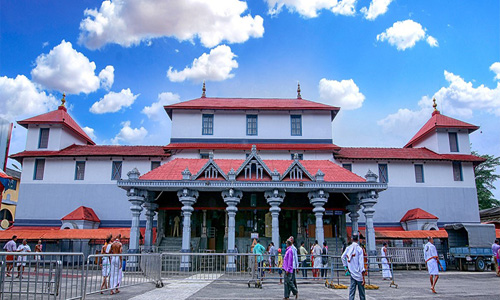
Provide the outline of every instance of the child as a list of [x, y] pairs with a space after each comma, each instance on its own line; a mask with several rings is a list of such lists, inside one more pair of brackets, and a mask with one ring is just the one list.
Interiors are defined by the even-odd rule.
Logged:
[[282, 274], [283, 258], [281, 252], [282, 252], [280, 247], [279, 249], [278, 247], [278, 260], [277, 267], [279, 268], [278, 270], [280, 278], [280, 284], [282, 284]]

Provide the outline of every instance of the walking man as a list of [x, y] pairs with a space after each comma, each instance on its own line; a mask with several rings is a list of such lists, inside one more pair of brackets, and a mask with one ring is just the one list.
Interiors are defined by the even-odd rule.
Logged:
[[257, 256], [257, 269], [259, 273], [260, 271], [261, 278], [264, 274], [263, 261], [263, 254], [264, 254], [266, 250], [265, 250], [264, 246], [261, 245], [259, 240], [257, 240], [257, 242], [253, 249], [253, 254], [256, 254]]
[[[121, 235], [119, 234], [111, 245], [110, 249], [110, 253], [116, 255], [111, 257], [110, 266], [111, 264], [110, 271], [110, 283], [109, 287], [111, 290], [111, 295], [121, 292], [119, 290], [123, 274], [122, 271], [122, 244], [120, 241]], [[113, 289], [115, 290], [113, 293]]]
[[273, 242], [271, 242], [270, 245], [269, 249], [270, 261], [270, 267], [271, 273], [274, 273], [275, 261], [276, 249]]
[[356, 292], [356, 286], [358, 288], [360, 300], [365, 300], [365, 278], [364, 257], [362, 248], [358, 244], [359, 240], [357, 235], [352, 236], [352, 244], [346, 248], [341, 257], [342, 264], [349, 269], [351, 280], [349, 292], [349, 300], [354, 300]]
[[[17, 244], [16, 246], [17, 237], [18, 236], [14, 235], [11, 240], [7, 242], [3, 248], [6, 252], [16, 252], [17, 250]], [[6, 271], [6, 275], [7, 277], [11, 277], [11, 273], [13, 268], [14, 259], [14, 255], [7, 255], [6, 258], [6, 264], [7, 266]]]
[[440, 266], [439, 258], [437, 252], [436, 248], [433, 244], [433, 239], [432, 237], [428, 237], [428, 242], [424, 247], [424, 258], [426, 262], [428, 271], [430, 276], [431, 289], [433, 293], [436, 293], [435, 288], [435, 286], [438, 280], [439, 276], [439, 271], [438, 266]]
[[[18, 255], [18, 264], [17, 262], [18, 270], [18, 276], [15, 278], [22, 278], [23, 276], [23, 274], [28, 258], [26, 255]], [[18, 246], [16, 252], [20, 252], [24, 253], [31, 252], [31, 249], [29, 245], [27, 245], [27, 240], [25, 239], [23, 239], [22, 244]]]
[[289, 238], [286, 242], [286, 247], [287, 245], [285, 256], [283, 260], [283, 269], [285, 273], [284, 278], [284, 299], [289, 299], [290, 293], [291, 292], [294, 294], [296, 299], [298, 299], [298, 291], [293, 281], [292, 276], [294, 274], [293, 263], [293, 254], [292, 243]]
[[387, 256], [387, 244], [388, 243], [384, 242], [381, 251], [382, 272], [383, 280], [392, 280], [392, 275], [389, 263]]
[[302, 270], [302, 275], [305, 279], [307, 276], [307, 268], [306, 270], [307, 264], [307, 257], [308, 253], [305, 247], [305, 244], [303, 240], [299, 249], [300, 255], [300, 259]]
[[494, 243], [492, 245], [492, 252], [493, 252], [496, 269], [496, 276], [500, 276], [500, 267], [498, 261], [499, 257], [498, 256], [498, 252], [500, 249], [500, 243], [499, 239], [496, 239]]
[[298, 287], [296, 279], [296, 274], [294, 273], [298, 273], [299, 263], [298, 258], [297, 249], [294, 245], [294, 237], [290, 235], [289, 239], [291, 243], [291, 247], [293, 252], [293, 268], [292, 279], [295, 286], [298, 291]]

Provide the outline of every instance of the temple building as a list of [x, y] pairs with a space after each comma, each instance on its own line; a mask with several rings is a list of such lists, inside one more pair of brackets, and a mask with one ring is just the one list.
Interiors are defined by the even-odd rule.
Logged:
[[453, 222], [480, 222], [473, 167], [482, 162], [482, 158], [471, 155], [469, 137], [478, 127], [440, 114], [436, 107], [429, 120], [403, 148], [363, 148], [343, 147], [333, 144], [332, 124], [340, 108], [302, 99], [299, 86], [296, 98], [282, 99], [248, 98], [207, 98], [204, 87], [200, 98], [165, 106], [166, 116], [172, 121], [171, 142], [165, 146], [120, 146], [96, 145], [67, 112], [64, 102], [54, 111], [17, 122], [28, 131], [25, 151], [12, 155], [23, 167], [15, 227], [26, 226], [62, 227], [61, 218], [82, 206], [95, 212], [97, 222], [89, 226], [121, 228], [130, 227], [130, 250], [138, 251], [141, 238], [140, 229], [145, 227], [143, 244], [146, 249], [157, 247], [172, 250], [193, 251], [206, 250], [247, 252], [253, 236], [280, 245], [292, 234], [297, 241], [308, 240], [328, 241], [340, 245], [361, 228], [370, 253], [375, 251], [375, 230], [434, 230]]

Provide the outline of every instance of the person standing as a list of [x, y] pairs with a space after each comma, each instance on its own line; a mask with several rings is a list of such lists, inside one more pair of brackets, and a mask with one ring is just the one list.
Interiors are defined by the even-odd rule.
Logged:
[[431, 290], [434, 293], [436, 293], [435, 288], [435, 286], [438, 280], [439, 276], [439, 268], [438, 268], [440, 264], [438, 254], [436, 248], [433, 244], [433, 239], [432, 237], [428, 237], [428, 242], [424, 247], [424, 258], [427, 265], [428, 272], [430, 276]]
[[289, 299], [290, 293], [291, 291], [297, 300], [298, 298], [298, 291], [293, 281], [292, 276], [294, 274], [293, 263], [293, 254], [292, 243], [289, 238], [286, 242], [286, 247], [287, 245], [285, 256], [283, 260], [283, 269], [285, 273], [284, 278], [284, 299]]
[[[110, 261], [110, 257], [106, 256], [103, 256], [101, 265], [102, 269], [102, 274], [103, 280], [101, 286], [101, 294], [102, 294], [104, 290], [108, 289], [108, 278], [110, 274], [110, 266], [111, 268]], [[110, 254], [112, 236], [108, 236], [105, 241], [105, 243], [102, 248], [101, 250], [101, 254]]]
[[280, 278], [280, 284], [282, 284], [282, 277], [283, 259], [282, 252], [281, 248], [278, 248], [278, 256], [277, 263], [278, 271]]
[[383, 280], [392, 280], [392, 275], [391, 270], [388, 259], [387, 258], [387, 243], [384, 242], [381, 251], [382, 272]]
[[[37, 244], [35, 246], [35, 253], [41, 253], [43, 252], [43, 248], [42, 241], [43, 240], [39, 239]], [[42, 262], [41, 255], [36, 255], [35, 258], [35, 265], [34, 269], [36, 272], [37, 268], [37, 264]]]
[[[26, 267], [26, 262], [28, 259], [27, 255], [18, 255], [18, 261], [17, 265], [18, 269], [18, 276], [15, 278], [22, 278], [22, 275], [24, 271], [25, 265]], [[22, 244], [18, 246], [18, 247], [16, 251], [24, 253], [31, 252], [31, 249], [29, 245], [27, 245], [27, 240], [25, 239], [23, 239]]]
[[[110, 266], [110, 284], [109, 288], [111, 289], [111, 294], [117, 293], [121, 292], [119, 290], [122, 278], [122, 255], [121, 257], [122, 249], [122, 245], [120, 241], [121, 235], [118, 235], [115, 240], [111, 245], [110, 249], [110, 253], [115, 255], [111, 257]], [[115, 289], [115, 292], [112, 290]]]
[[270, 245], [269, 249], [270, 261], [270, 267], [271, 273], [274, 273], [274, 270], [276, 258], [276, 249], [273, 242], [271, 242]]
[[328, 258], [328, 248], [327, 243], [325, 240], [323, 243], [322, 253], [321, 274], [321, 278], [326, 278], [327, 276]]
[[494, 258], [496, 270], [496, 276], [500, 276], [500, 267], [498, 261], [498, 260], [500, 257], [498, 257], [498, 252], [500, 249], [500, 243], [499, 239], [496, 239], [494, 243], [492, 245], [492, 250], [495, 260]]
[[305, 279], [307, 276], [307, 257], [308, 253], [305, 247], [305, 244], [303, 240], [299, 249], [301, 266], [303, 268], [302, 271], [302, 275]]
[[294, 245], [294, 237], [290, 235], [289, 239], [291, 243], [292, 252], [293, 256], [293, 268], [292, 279], [295, 286], [298, 291], [298, 287], [296, 279], [296, 271], [298, 274], [299, 263], [298, 258], [297, 249]]
[[[15, 252], [17, 251], [17, 247], [16, 240], [17, 242], [17, 237], [18, 236], [14, 235], [11, 240], [6, 243], [3, 248], [6, 252]], [[7, 277], [11, 277], [11, 273], [13, 268], [14, 259], [14, 255], [7, 255], [6, 258], [6, 264], [7, 266], [6, 271], [6, 275]]]
[[341, 260], [344, 266], [348, 268], [351, 280], [349, 291], [349, 300], [354, 300], [356, 292], [356, 286], [358, 288], [360, 300], [365, 300], [365, 276], [364, 257], [362, 248], [358, 244], [358, 236], [352, 236], [352, 244], [346, 248], [341, 257]]
[[317, 240], [315, 240], [314, 245], [312, 252], [312, 254], [314, 257], [313, 277], [319, 277], [320, 274], [319, 269], [321, 268], [322, 260], [321, 253], [322, 255], [322, 250]]
[[257, 269], [260, 275], [262, 276], [264, 275], [263, 262], [263, 254], [264, 254], [266, 250], [264, 246], [261, 245], [259, 240], [257, 240], [257, 242], [253, 249], [253, 254], [256, 254], [257, 256], [256, 261], [257, 259]]

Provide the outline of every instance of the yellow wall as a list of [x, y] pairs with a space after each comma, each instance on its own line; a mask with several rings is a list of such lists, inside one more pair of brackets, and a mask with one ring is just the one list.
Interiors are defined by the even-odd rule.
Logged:
[[[6, 200], [8, 199], [13, 202], [17, 203], [18, 199], [19, 190], [20, 182], [19, 178], [13, 178], [17, 181], [15, 190], [10, 189], [3, 192], [2, 193], [2, 202]], [[12, 216], [13, 220], [15, 220], [15, 218], [16, 206], [3, 203], [2, 203], [0, 209], [0, 211], [4, 209], [5, 209], [9, 210]], [[0, 212], [0, 226], [2, 229], [6, 229], [9, 225], [9, 223], [5, 222], [4, 219], [4, 214]]]

